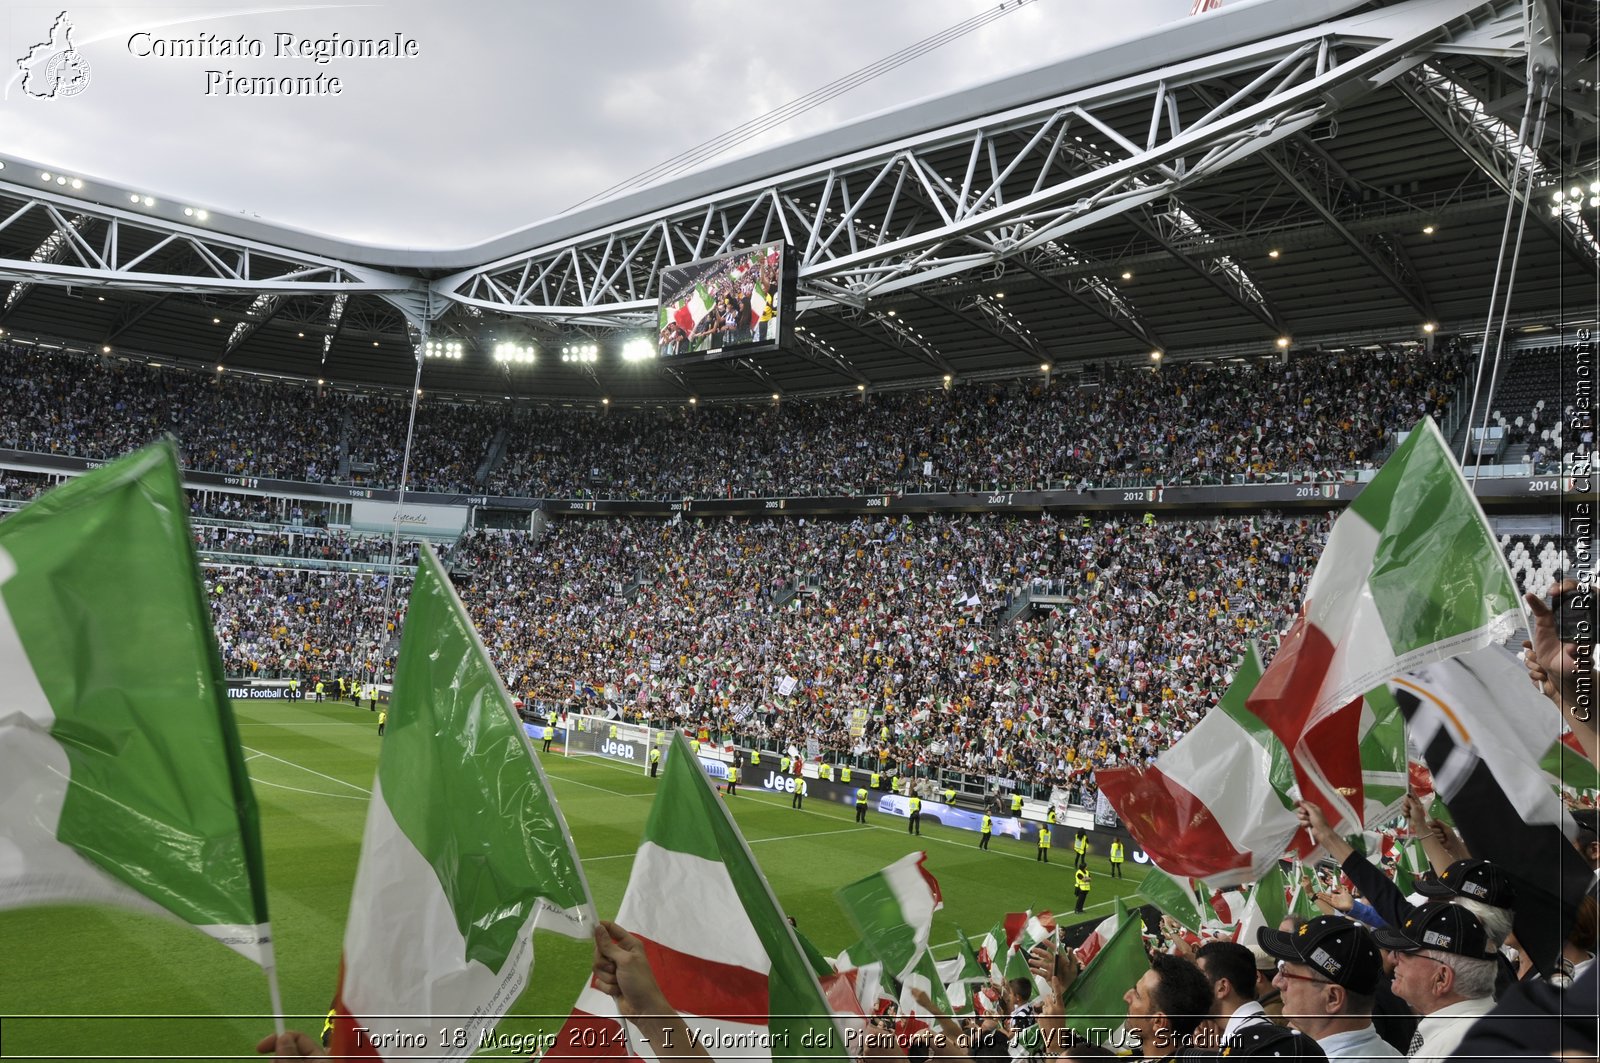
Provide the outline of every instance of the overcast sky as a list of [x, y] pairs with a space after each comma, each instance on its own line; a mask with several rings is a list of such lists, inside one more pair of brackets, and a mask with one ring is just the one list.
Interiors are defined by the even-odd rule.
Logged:
[[[998, 6], [998, 0], [813, 0], [789, 5], [747, 0], [586, 0], [444, 0], [308, 6], [216, 2], [179, 6], [135, 2], [66, 8], [90, 79], [79, 94], [42, 100], [23, 92], [16, 61], [47, 38], [62, 5], [8, 1], [0, 12], [1, 150], [66, 170], [147, 188], [154, 194], [363, 241], [421, 247], [465, 245], [552, 216], [608, 187], [918, 41]], [[1192, 0], [1032, 0], [1013, 12], [798, 117], [721, 159], [832, 127], [843, 121], [1062, 59], [1186, 16]], [[277, 59], [278, 33], [304, 38], [402, 38], [415, 42], [414, 58]], [[226, 71], [237, 77], [338, 77], [340, 94], [268, 99], [224, 94]], [[160, 42], [194, 42], [203, 35], [260, 42], [261, 56], [163, 57]]]

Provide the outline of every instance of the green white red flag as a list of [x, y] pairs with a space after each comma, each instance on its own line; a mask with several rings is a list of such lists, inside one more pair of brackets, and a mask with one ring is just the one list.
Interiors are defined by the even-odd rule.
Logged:
[[[712, 1060], [844, 1059], [844, 1041], [819, 982], [772, 891], [720, 797], [715, 793], [681, 734], [675, 734], [616, 921], [643, 943], [654, 975], [668, 1001]], [[585, 986], [546, 1060], [595, 1057], [649, 1058], [649, 1044], [620, 1018], [614, 1000], [589, 983]]]
[[[389, 715], [365, 829], [345, 936], [333, 1038], [333, 1054], [370, 1058], [463, 1058], [475, 1053], [481, 1034], [505, 1014], [527, 982], [533, 964], [533, 932], [542, 929], [585, 940], [596, 924], [592, 901], [569, 831], [502, 682], [435, 554], [424, 545], [408, 608]], [[466, 1031], [465, 1048], [439, 1044], [440, 1023]]]
[[1301, 614], [1248, 699], [1248, 708], [1265, 722], [1291, 752], [1302, 797], [1319, 805], [1340, 834], [1360, 834], [1366, 810], [1360, 739], [1363, 696], [1396, 675], [1488, 644], [1503, 631], [1507, 635], [1521, 615], [1515, 587], [1505, 560], [1477, 502], [1432, 419], [1424, 418], [1336, 522], [1308, 587]]
[[1222, 701], [1151, 766], [1102, 768], [1095, 772], [1096, 782], [1134, 837], [1158, 868], [1178, 878], [1193, 878], [1224, 886], [1260, 878], [1282, 855], [1300, 830], [1288, 791], [1294, 785], [1293, 767], [1286, 749], [1268, 726], [1246, 709], [1246, 700], [1263, 674], [1259, 654], [1252, 643]]
[[5, 689], [0, 717], [0, 909], [42, 904], [105, 904], [178, 920], [270, 970], [274, 964], [257, 815], [196, 561], [175, 447], [165, 440], [64, 484], [0, 523], [0, 670]]

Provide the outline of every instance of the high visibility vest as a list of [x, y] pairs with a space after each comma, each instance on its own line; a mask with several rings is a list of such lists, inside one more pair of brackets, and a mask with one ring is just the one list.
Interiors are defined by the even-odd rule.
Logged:
[[832, 776], [832, 765], [824, 763], [819, 766], [819, 777], [825, 780], [831, 780]]
[[887, 742], [890, 736], [890, 732], [886, 725], [880, 728], [880, 739], [885, 742]]
[[1120, 863], [1124, 862], [1124, 845], [1119, 841], [1112, 841], [1110, 849], [1110, 861], [1113, 863]]
[[346, 680], [342, 677], [338, 679], [338, 684], [342, 698], [346, 694], [348, 687]]
[[1079, 834], [1074, 838], [1074, 849], [1075, 853], [1082, 854], [1086, 853], [1087, 849], [1087, 841], [1086, 836]]
[[320, 1035], [320, 1040], [324, 1047], [329, 1046], [337, 1012], [335, 1008], [330, 1008], [327, 1013]]
[[1047, 828], [1041, 827], [1039, 831], [1039, 836], [1038, 845], [1040, 849], [1050, 849], [1050, 833]]
[[1011, 811], [1014, 813], [1020, 813], [1023, 806], [1023, 799], [1021, 795], [1013, 793], [1011, 804]]
[[693, 739], [690, 744], [693, 753], [697, 755], [700, 751], [701, 746], [698, 739]]
[[379, 717], [378, 721], [380, 726], [386, 723], [387, 714], [387, 710], [385, 709], [379, 711]]
[[783, 773], [788, 773], [791, 765], [791, 758], [786, 755], [780, 758], [780, 771]]
[[1046, 819], [1047, 823], [1053, 826], [1057, 823], [1057, 815], [1053, 806], [1047, 810], [1047, 815]]
[[299, 680], [296, 678], [291, 678], [289, 684], [291, 689], [297, 691], [299, 687]]
[[914, 814], [920, 813], [921, 809], [921, 799], [913, 796], [910, 800], [910, 812]]
[[760, 750], [752, 750], [750, 760], [751, 765], [755, 766], [760, 764]]
[[553, 740], [554, 734], [554, 727], [548, 724], [543, 728], [543, 738], [546, 740]]
[[870, 777], [870, 786], [874, 789], [879, 789], [881, 785], [881, 777], [879, 773], [873, 772]]
[[618, 727], [614, 724], [609, 727], [609, 738], [614, 741], [618, 736]]
[[807, 788], [805, 778], [798, 778], [796, 782], [795, 792], [800, 796], [804, 797], [807, 793]]
[[850, 766], [846, 765], [842, 767], [840, 777], [842, 782], [847, 783], [852, 782], [852, 774]]
[[659, 763], [661, 756], [661, 752], [659, 748], [652, 748], [650, 752], [650, 761], [652, 764]]
[[981, 832], [986, 835], [992, 833], [992, 817], [987, 813], [982, 817]]
[[728, 770], [728, 776], [730, 783], [737, 784], [739, 780], [739, 772], [737, 766], [731, 766]]
[[947, 804], [953, 804], [956, 797], [956, 791], [947, 788], [943, 793], [944, 802]]
[[315, 691], [319, 696], [324, 695], [325, 691], [324, 682], [318, 681], [315, 686]]
[[1087, 892], [1091, 889], [1091, 880], [1089, 874], [1085, 871], [1080, 869], [1075, 872], [1075, 887], [1079, 890]]
[[868, 795], [868, 790], [865, 788], [858, 788], [856, 795], [858, 804], [866, 802]]

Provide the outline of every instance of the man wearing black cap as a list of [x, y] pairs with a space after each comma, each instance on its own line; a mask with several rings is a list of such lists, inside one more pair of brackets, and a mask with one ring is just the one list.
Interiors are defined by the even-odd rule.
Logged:
[[[1511, 929], [1514, 886], [1501, 869], [1485, 860], [1470, 859], [1455, 861], [1436, 879], [1417, 879], [1416, 891], [1431, 898], [1463, 901], [1484, 926], [1491, 940], [1491, 948], [1498, 948]], [[1341, 866], [1344, 873], [1390, 927], [1399, 926], [1420, 910], [1404, 898], [1392, 881], [1332, 829], [1318, 807], [1302, 801], [1296, 808], [1302, 824]]]
[[1319, 916], [1290, 933], [1263, 927], [1257, 933], [1259, 947], [1280, 961], [1274, 982], [1283, 996], [1285, 1017], [1298, 1029], [1315, 1039], [1330, 1060], [1376, 1060], [1401, 1058], [1400, 1053], [1381, 1038], [1372, 1023], [1374, 997], [1382, 976], [1382, 958], [1370, 932], [1359, 924], [1339, 916]]
[[1492, 1010], [1497, 963], [1482, 925], [1469, 909], [1446, 901], [1427, 905], [1396, 928], [1382, 928], [1373, 935], [1380, 946], [1395, 953], [1394, 992], [1422, 1016], [1408, 1055], [1414, 1059], [1445, 1059], [1455, 1050], [1476, 1020]]

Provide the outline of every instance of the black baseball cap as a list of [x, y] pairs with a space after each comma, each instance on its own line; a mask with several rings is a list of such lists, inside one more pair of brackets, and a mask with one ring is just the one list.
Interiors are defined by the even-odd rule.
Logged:
[[1428, 949], [1481, 959], [1490, 956], [1488, 937], [1481, 923], [1473, 913], [1463, 906], [1448, 902], [1434, 902], [1409, 916], [1400, 928], [1381, 928], [1374, 932], [1375, 939], [1383, 948], [1400, 952], [1414, 952]]
[[1333, 982], [1355, 993], [1370, 995], [1375, 991], [1382, 974], [1382, 957], [1371, 933], [1363, 926], [1341, 916], [1324, 915], [1307, 921], [1292, 933], [1265, 927], [1258, 928], [1257, 940], [1263, 950], [1277, 959], [1306, 965], [1320, 972]]
[[1481, 859], [1467, 859], [1453, 862], [1435, 879], [1418, 879], [1414, 884], [1415, 891], [1427, 897], [1446, 899], [1457, 896], [1469, 898], [1494, 907], [1511, 908], [1515, 902], [1515, 889], [1508, 876], [1496, 865]]
[[1242, 1028], [1221, 1050], [1221, 1056], [1230, 1059], [1242, 1057], [1270, 1057], [1324, 1060], [1328, 1057], [1317, 1041], [1304, 1033], [1271, 1023], [1251, 1023]]

